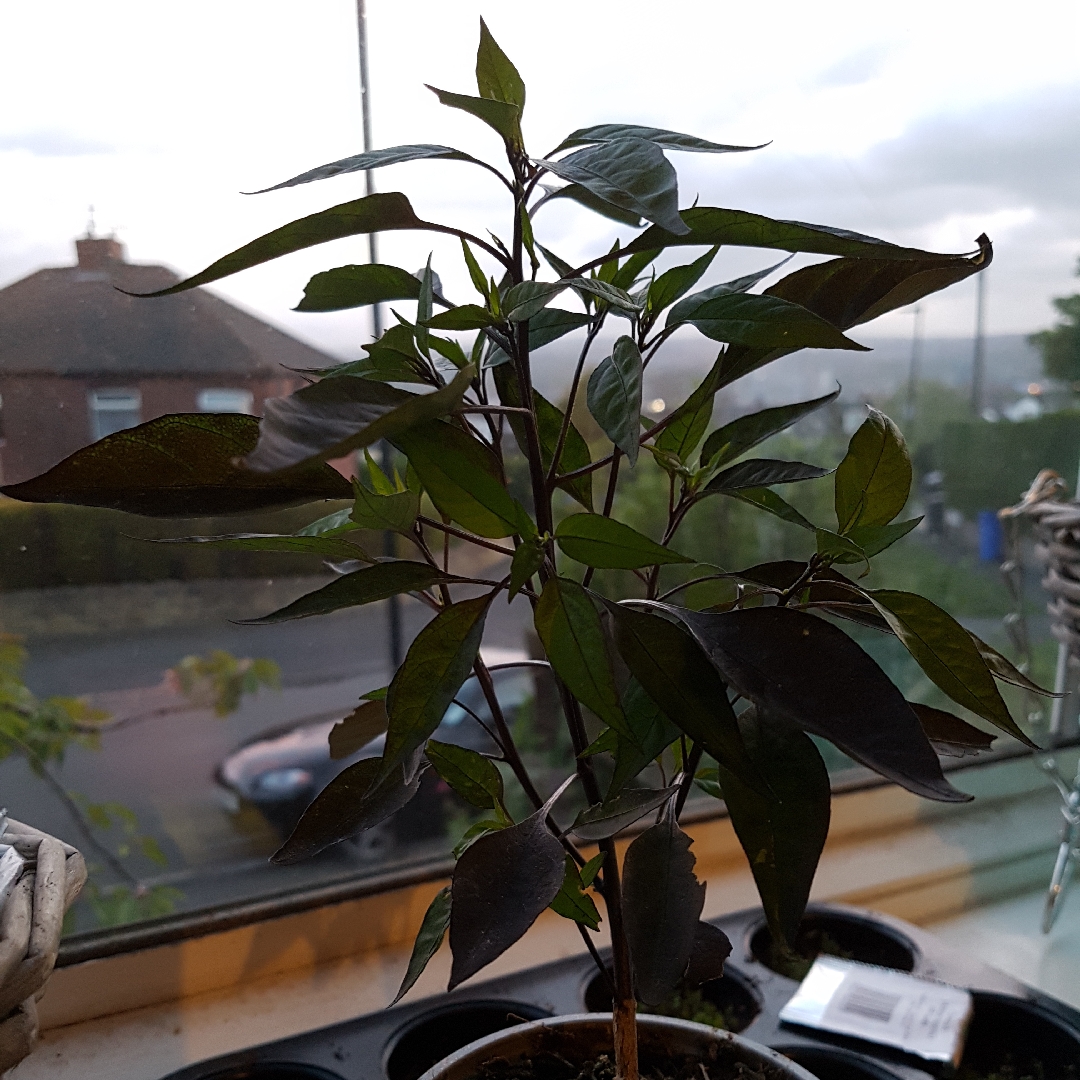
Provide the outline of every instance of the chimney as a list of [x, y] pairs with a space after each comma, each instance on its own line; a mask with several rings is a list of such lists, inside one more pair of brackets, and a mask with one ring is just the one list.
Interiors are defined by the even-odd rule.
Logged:
[[108, 270], [113, 264], [125, 262], [123, 245], [116, 238], [99, 238], [90, 235], [75, 240], [79, 267], [84, 270]]

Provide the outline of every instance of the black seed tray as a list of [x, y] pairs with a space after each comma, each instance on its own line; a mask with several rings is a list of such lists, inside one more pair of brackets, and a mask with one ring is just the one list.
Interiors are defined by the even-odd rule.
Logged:
[[[436, 1061], [471, 1041], [522, 1021], [551, 1015], [610, 1010], [610, 998], [589, 956], [558, 961], [473, 986], [209, 1060], [173, 1073], [167, 1080], [415, 1080]], [[849, 958], [891, 967], [973, 990], [975, 1011], [963, 1064], [980, 1076], [999, 1069], [1007, 1055], [1016, 1077], [1033, 1074], [1035, 1059], [1043, 1064], [1039, 1080], [1080, 1080], [1080, 1012], [942, 944], [932, 934], [897, 919], [842, 905], [810, 905], [803, 925], [811, 943], [825, 937], [831, 949]], [[771, 971], [762, 960], [768, 956], [768, 934], [759, 908], [711, 920], [726, 932], [734, 947], [723, 978], [703, 987], [705, 996], [723, 1011], [733, 1031], [787, 1054], [823, 1080], [925, 1080], [949, 1075], [942, 1069], [870, 1044], [779, 1023], [778, 1012], [796, 990], [797, 982]]]

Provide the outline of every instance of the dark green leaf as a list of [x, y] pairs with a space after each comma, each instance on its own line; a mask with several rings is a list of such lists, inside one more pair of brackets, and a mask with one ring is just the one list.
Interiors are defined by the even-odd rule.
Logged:
[[692, 263], [670, 268], [654, 280], [649, 287], [647, 297], [647, 311], [654, 316], [674, 303], [694, 286], [710, 266], [720, 247], [714, 246]]
[[623, 869], [623, 912], [626, 935], [632, 958], [637, 995], [644, 1004], [656, 1006], [665, 1003], [677, 987], [688, 967], [697, 926], [704, 903], [705, 887], [694, 875], [695, 856], [690, 852], [692, 840], [679, 829], [673, 814], [641, 833], [627, 849]]
[[284, 476], [268, 476], [237, 468], [233, 461], [254, 449], [259, 436], [259, 419], [239, 414], [178, 414], [159, 418], [108, 436], [76, 452], [39, 477], [0, 489], [7, 497], [28, 502], [60, 502], [109, 508], [154, 517], [212, 516], [351, 497], [348, 481], [326, 464], [317, 462]]
[[784, 607], [763, 607], [717, 614], [667, 608], [686, 624], [725, 680], [771, 717], [785, 720], [831, 741], [852, 758], [919, 795], [941, 801], [968, 801], [970, 797], [954, 789], [942, 775], [940, 765], [906, 701], [877, 663], [840, 629], [810, 614]]
[[626, 454], [629, 464], [634, 466], [638, 457], [642, 390], [642, 356], [635, 342], [629, 336], [622, 336], [615, 342], [612, 353], [593, 372], [588, 382], [587, 393], [588, 408], [601, 428], [618, 448]]
[[722, 355], [715, 362], [709, 372], [687, 400], [674, 410], [674, 416], [655, 439], [653, 444], [661, 451], [672, 454], [684, 464], [688, 462], [712, 418], [715, 395], [720, 384], [719, 379], [722, 362]]
[[358, 545], [346, 540], [330, 536], [255, 534], [235, 534], [222, 536], [193, 536], [147, 541], [157, 543], [173, 543], [198, 544], [229, 549], [314, 554], [328, 559], [341, 560], [351, 559], [372, 562], [371, 558]]
[[931, 744], [940, 755], [948, 757], [964, 757], [976, 755], [982, 751], [989, 750], [995, 738], [993, 734], [986, 733], [948, 712], [915, 702], [909, 702]]
[[570, 829], [580, 839], [587, 842], [597, 841], [613, 836], [658, 808], [678, 790], [676, 786], [657, 790], [635, 788], [629, 789], [604, 802], [588, 807], [579, 813]]
[[450, 939], [453, 961], [449, 991], [471, 977], [520, 939], [560, 892], [565, 876], [564, 849], [546, 825], [550, 802], [519, 824], [480, 837], [460, 858], [453, 873]]
[[870, 570], [866, 552], [855, 542], [849, 538], [819, 527], [816, 531], [816, 548], [818, 555], [830, 562], [851, 563], [862, 562], [866, 564], [866, 571]]
[[329, 735], [330, 756], [332, 760], [340, 760], [351, 756], [387, 730], [388, 720], [384, 699], [377, 700], [362, 700], [354, 711], [333, 726]]
[[738, 418], [711, 433], [702, 448], [701, 463], [720, 467], [768, 439], [772, 436], [789, 428], [805, 416], [835, 400], [840, 392], [839, 386], [835, 391], [816, 399], [767, 409]]
[[508, 593], [508, 601], [513, 599], [522, 588], [542, 567], [547, 549], [542, 539], [538, 536], [522, 541], [517, 547], [511, 561], [511, 572]]
[[605, 859], [606, 853], [602, 851], [587, 861], [580, 871], [580, 878], [583, 888], [590, 887], [601, 869]]
[[[533, 403], [544, 471], [549, 470], [565, 414], [533, 388]], [[588, 445], [572, 421], [568, 428], [560, 458], [560, 472], [572, 472], [592, 463]], [[501, 404], [519, 408], [522, 404], [517, 376], [512, 365], [504, 364], [492, 369]], [[588, 509], [592, 510], [592, 474], [588, 473], [560, 485], [572, 497]], [[521, 415], [509, 414], [508, 420], [522, 453], [527, 453], [527, 440], [524, 419]], [[551, 314], [550, 310], [542, 313], [530, 322], [530, 342], [532, 339], [533, 327], [544, 315]]]
[[[992, 257], [992, 249], [986, 237], [981, 236], [979, 253], [971, 258], [939, 256], [916, 252], [917, 258], [847, 258], [803, 268], [789, 275], [766, 290], [766, 294], [800, 304], [843, 330], [933, 292], [988, 265]], [[732, 346], [725, 352], [724, 383], [726, 385], [787, 353], [783, 350], [756, 349], [743, 346]], [[919, 283], [918, 291], [909, 297], [903, 286], [896, 288], [897, 276]]]
[[998, 651], [969, 631], [982, 659], [995, 677], [1000, 680], [1027, 690], [1038, 695], [1053, 698], [1065, 696], [1053, 692], [1039, 685], [1022, 672], [1010, 661]]
[[431, 158], [470, 161], [476, 160], [469, 155], [450, 147], [430, 144], [413, 144], [361, 153], [320, 166], [273, 186], [252, 193], [263, 193], [308, 183], [330, 177], [368, 170], [414, 160]]
[[[429, 341], [430, 347], [436, 351], [460, 370], [467, 366], [471, 361], [457, 341], [440, 337], [436, 335], [431, 335]], [[480, 356], [478, 356], [474, 367], [478, 368]]]
[[498, 820], [487, 818], [472, 824], [464, 833], [452, 850], [453, 859], [458, 860], [480, 837], [505, 828], [513, 823], [508, 820]]
[[[580, 312], [572, 312], [557, 308], [545, 308], [529, 320], [529, 347], [531, 353], [573, 331], [589, 323], [589, 316]], [[509, 361], [508, 355], [501, 349], [496, 347], [490, 352], [485, 366], [493, 368], [504, 365]]]
[[702, 495], [739, 491], [814, 479], [827, 475], [831, 470], [795, 461], [784, 461], [772, 459], [747, 459], [732, 466], [716, 475], [703, 489]]
[[534, 613], [535, 628], [554, 670], [577, 700], [595, 713], [604, 723], [629, 737], [630, 733], [623, 715], [613, 669], [599, 615], [588, 591], [576, 582], [560, 577], [550, 577], [546, 583]]
[[726, 934], [720, 928], [700, 920], [695, 930], [690, 962], [683, 980], [684, 985], [692, 988], [723, 976], [725, 963], [732, 950], [732, 945]]
[[680, 731], [648, 695], [635, 677], [631, 676], [623, 689], [621, 703], [632, 739], [615, 733], [615, 768], [606, 797], [611, 802], [624, 787], [678, 738]]
[[330, 782], [307, 808], [284, 845], [270, 859], [276, 864], [287, 864], [309, 857], [330, 846], [378, 824], [398, 811], [416, 794], [419, 787], [419, 775], [405, 783], [400, 767], [385, 776], [380, 776], [381, 758], [366, 758], [345, 769]]
[[768, 512], [782, 519], [812, 532], [816, 532], [816, 527], [780, 496], [768, 488], [753, 488], [723, 492], [734, 498]]
[[853, 542], [869, 557], [876, 555], [890, 546], [914, 529], [922, 520], [922, 516], [902, 522], [896, 522], [886, 525], [856, 525], [847, 532], [847, 538]]
[[397, 434], [458, 407], [471, 382], [473, 371], [467, 368], [457, 374], [450, 384], [429, 394], [416, 395], [372, 380], [347, 376], [328, 378], [300, 389], [288, 397], [266, 399], [257, 448], [243, 460], [250, 470], [263, 473], [281, 470], [320, 458], [330, 460]]
[[964, 279], [986, 267], [992, 259], [992, 249], [987, 238], [979, 237], [980, 252], [972, 258], [932, 256], [906, 261], [902, 259], [842, 258], [801, 268], [770, 288], [769, 292], [804, 305], [841, 329], [845, 330], [878, 317], [887, 312], [913, 303], [932, 293]]
[[695, 313], [707, 303], [719, 297], [744, 293], [789, 261], [793, 256], [787, 258], [763, 270], [754, 272], [726, 282], [711, 286], [682, 300], [671, 309], [665, 322], [665, 328], [671, 329], [695, 317]]
[[477, 87], [481, 97], [512, 104], [520, 110], [524, 109], [526, 95], [525, 86], [518, 71], [493, 38], [481, 17], [481, 30], [476, 62]]
[[930, 600], [912, 593], [893, 590], [873, 590], [868, 594], [876, 607], [928, 677], [954, 701], [1031, 747], [1036, 746], [1014, 722], [997, 688], [992, 674], [970, 634], [954, 619]]
[[431, 226], [417, 218], [406, 196], [398, 192], [374, 194], [342, 204], [292, 222], [260, 237], [218, 260], [201, 272], [170, 287], [151, 293], [133, 295], [162, 296], [180, 292], [215, 281], [290, 253], [333, 240], [355, 235], [404, 229], [425, 229]]
[[469, 803], [482, 809], [501, 809], [503, 798], [503, 784], [501, 774], [493, 762], [474, 750], [452, 744], [442, 743], [432, 739], [426, 743], [426, 756], [439, 775], [455, 792]]
[[434, 732], [475, 663], [492, 594], [458, 602], [441, 610], [415, 638], [388, 689], [386, 700], [389, 723], [383, 756], [382, 775], [388, 775], [404, 763], [407, 767], [414, 752], [426, 742]]
[[436, 584], [459, 580], [456, 576], [446, 574], [428, 564], [402, 560], [376, 563], [342, 576], [323, 587], [301, 597], [285, 607], [263, 617], [241, 621], [245, 625], [264, 625], [317, 615], [323, 615], [338, 610], [379, 601], [394, 595], [424, 590]]
[[555, 898], [549, 906], [559, 915], [586, 926], [595, 931], [599, 929], [601, 919], [592, 898], [582, 891], [585, 887], [576, 865], [571, 857], [567, 854], [565, 862], [566, 869], [563, 884]]
[[372, 492], [358, 481], [354, 483], [355, 502], [351, 514], [352, 521], [361, 528], [381, 531], [388, 530], [411, 536], [420, 507], [420, 494], [409, 490], [383, 495]]
[[866, 347], [850, 339], [828, 322], [807, 309], [774, 296], [739, 293], [716, 296], [700, 304], [685, 321], [696, 327], [701, 333], [713, 340], [752, 347], [781, 348], [792, 350], [811, 348], [869, 351]]
[[476, 117], [493, 129], [511, 146], [520, 148], [522, 143], [520, 124], [521, 109], [515, 104], [484, 97], [476, 97], [444, 91], [428, 85], [428, 89], [435, 93], [441, 104], [464, 111]]
[[545, 159], [537, 163], [564, 180], [581, 185], [600, 199], [653, 222], [674, 234], [690, 233], [679, 216], [677, 182], [675, 171], [657, 144], [640, 138], [624, 138], [591, 146], [557, 161]]
[[430, 367], [421, 356], [417, 349], [414, 328], [399, 324], [390, 327], [376, 342], [362, 346], [367, 355], [358, 360], [314, 373], [323, 376], [337, 377], [349, 376], [384, 382], [433, 384], [435, 380]]
[[558, 295], [568, 287], [567, 282], [554, 282], [523, 281], [512, 286], [506, 293], [502, 302], [506, 317], [511, 322], [522, 322], [530, 319], [538, 314]]
[[815, 745], [804, 732], [774, 722], [751, 707], [740, 718], [739, 725], [749, 754], [768, 782], [773, 795], [766, 799], [721, 765], [717, 773], [730, 818], [752, 870], [773, 939], [792, 947], [829, 829], [831, 793], [828, 772]]
[[318, 519], [307, 526], [297, 531], [296, 536], [323, 536], [334, 537], [355, 531], [358, 527], [350, 520], [351, 508], [346, 507]]
[[476, 290], [487, 303], [489, 296], [487, 281], [468, 244], [463, 238], [461, 241], [464, 259], [473, 285]]
[[471, 305], [462, 305], [440, 313], [425, 321], [425, 325], [433, 329], [453, 331], [465, 331], [484, 328], [495, 324], [497, 320], [484, 307]]
[[577, 277], [570, 279], [569, 284], [580, 294], [590, 295], [606, 303], [616, 309], [631, 312], [636, 312], [643, 306], [631, 297], [622, 289], [599, 278]]
[[912, 466], [904, 439], [896, 425], [878, 410], [870, 408], [868, 417], [851, 438], [846, 455], [836, 470], [835, 483], [835, 507], [839, 531], [845, 535], [854, 526], [886, 526], [903, 510], [909, 495], [912, 476]]
[[[643, 272], [656, 258], [660, 254], [659, 250], [649, 252], [640, 252], [628, 258], [612, 277], [611, 283], [617, 287], [626, 290], [630, 289], [639, 279]], [[560, 276], [569, 276], [565, 273], [560, 272]]]
[[648, 229], [623, 250], [624, 255], [673, 246], [738, 246], [777, 249], [792, 252], [850, 256], [883, 260], [912, 260], [936, 262], [960, 262], [964, 257], [943, 255], [895, 245], [872, 237], [833, 227], [778, 220], [743, 211], [699, 206], [682, 211], [682, 220], [688, 231], [677, 235], [657, 225]]
[[763, 148], [766, 144], [746, 146], [714, 143], [697, 137], [663, 129], [630, 124], [600, 124], [577, 130], [565, 139], [553, 153], [574, 147], [629, 138], [638, 138], [648, 140], [666, 149], [714, 153], [741, 152]]
[[609, 202], [595, 194], [585, 186], [575, 183], [559, 189], [550, 195], [550, 199], [567, 198], [602, 216], [634, 228], [640, 228], [643, 224], [640, 214]]
[[557, 527], [554, 535], [562, 551], [570, 557], [586, 565], [601, 568], [635, 569], [647, 566], [677, 563], [691, 563], [695, 561], [658, 544], [629, 526], [615, 520], [595, 514], [575, 514], [563, 519]]
[[620, 655], [649, 698], [663, 711], [671, 722], [714, 757], [727, 763], [752, 783], [757, 782], [757, 775], [745, 752], [724, 682], [692, 636], [682, 627], [657, 615], [633, 610], [621, 605], [606, 603], [614, 623], [614, 637]]
[[413, 986], [441, 945], [450, 922], [451, 906], [451, 890], [448, 885], [438, 892], [428, 907], [414, 943], [406, 973], [391, 1006], [395, 1005]]
[[509, 494], [502, 479], [498, 461], [489, 449], [474, 436], [454, 425], [435, 420], [418, 425], [391, 439], [394, 445], [404, 453], [420, 478], [424, 489], [441, 513], [481, 536], [497, 539], [515, 534], [534, 535], [535, 528], [521, 506]]
[[336, 311], [401, 299], [415, 299], [419, 291], [419, 282], [412, 274], [395, 266], [380, 264], [343, 265], [314, 275], [305, 288], [304, 297], [294, 310], [306, 312]]

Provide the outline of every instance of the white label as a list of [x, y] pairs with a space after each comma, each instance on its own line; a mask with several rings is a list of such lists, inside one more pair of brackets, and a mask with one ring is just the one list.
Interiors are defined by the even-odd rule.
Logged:
[[820, 955], [792, 998], [779, 1013], [780, 1020], [894, 1047], [928, 1060], [959, 1064], [973, 1001], [969, 992], [896, 971]]

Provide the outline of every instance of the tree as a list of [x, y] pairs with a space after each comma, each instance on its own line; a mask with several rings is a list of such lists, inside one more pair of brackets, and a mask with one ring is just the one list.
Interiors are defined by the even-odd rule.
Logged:
[[[1080, 293], [1069, 296], [1054, 298], [1052, 303], [1064, 320], [1049, 330], [1043, 330], [1029, 336], [1029, 342], [1038, 348], [1042, 356], [1044, 373], [1049, 377], [1069, 383], [1074, 391], [1080, 392]], [[1076, 272], [1080, 277], [1080, 261]]]
[[[421, 230], [457, 237], [478, 301], [459, 305], [444, 297], [430, 263], [418, 276], [387, 265], [341, 266], [313, 276], [299, 307], [317, 312], [412, 299], [416, 318], [402, 317], [357, 361], [334, 368], [287, 398], [268, 401], [264, 416], [169, 416], [107, 438], [4, 494], [24, 500], [77, 502], [160, 516], [231, 512], [341, 497], [342, 478], [324, 462], [387, 439], [409, 463], [404, 477], [386, 475], [368, 458], [368, 483], [353, 482], [353, 504], [291, 535], [186, 538], [228, 547], [311, 552], [362, 566], [267, 619], [306, 617], [410, 592], [434, 612], [387, 687], [377, 688], [331, 735], [339, 749], [384, 735], [383, 753], [346, 768], [313, 802], [274, 860], [300, 859], [379, 823], [412, 799], [427, 767], [486, 816], [458, 846], [456, 870], [425, 916], [399, 996], [409, 990], [449, 930], [453, 987], [481, 970], [522, 936], [546, 907], [575, 922], [599, 965], [591, 935], [601, 918], [591, 893], [604, 900], [613, 946], [613, 1036], [619, 1077], [637, 1080], [636, 1001], [656, 1007], [691, 980], [717, 978], [731, 943], [700, 919], [705, 893], [678, 818], [694, 783], [723, 798], [754, 873], [777, 953], [789, 956], [830, 822], [830, 782], [811, 733], [916, 794], [946, 802], [968, 799], [945, 780], [933, 745], [985, 746], [985, 736], [955, 715], [909, 704], [881, 668], [825, 614], [896, 635], [935, 683], [957, 703], [1022, 741], [994, 679], [1031, 685], [1015, 667], [926, 598], [897, 590], [866, 590], [853, 575], [918, 523], [898, 520], [910, 494], [911, 462], [901, 433], [883, 413], [871, 409], [835, 470], [796, 461], [746, 457], [754, 447], [835, 399], [835, 394], [748, 414], [709, 432], [715, 394], [737, 379], [799, 348], [863, 349], [846, 331], [981, 271], [993, 255], [985, 235], [972, 255], [939, 255], [834, 228], [709, 206], [681, 209], [670, 150], [718, 154], [751, 150], [652, 127], [608, 123], [574, 131], [544, 158], [528, 154], [521, 126], [526, 86], [483, 23], [475, 70], [479, 97], [434, 90], [443, 105], [469, 113], [501, 136], [507, 164], [498, 167], [446, 146], [422, 144], [360, 154], [298, 175], [277, 188], [425, 157], [462, 161], [493, 173], [509, 194], [507, 229], [489, 239], [419, 218], [402, 192], [369, 195], [286, 224], [157, 295], [183, 291], [324, 241], [376, 231]], [[490, 606], [520, 593], [528, 597], [574, 748], [575, 771], [554, 792], [541, 792], [525, 767], [478, 649]], [[691, 508], [713, 498], [734, 500], [806, 530], [813, 555], [730, 571], [681, 553], [678, 533]], [[655, 424], [641, 417], [642, 372], [680, 326], [723, 346], [700, 386]], [[553, 199], [569, 198], [640, 232], [575, 268], [536, 240], [536, 214]], [[651, 537], [611, 515], [620, 475], [635, 468], [644, 449], [662, 467], [668, 495], [663, 529]], [[783, 264], [692, 292], [723, 244], [831, 256], [752, 293]], [[433, 741], [431, 737], [467, 678], [478, 679], [493, 718], [489, 755]], [[564, 410], [543, 398], [532, 385], [532, 356], [549, 342], [577, 330], [584, 340]], [[447, 536], [503, 554], [508, 564], [490, 577], [461, 578], [448, 571]], [[831, 477], [833, 522], [814, 523], [772, 488]], [[696, 563], [698, 578], [737, 584], [733, 599], [699, 612], [678, 601], [694, 582], [671, 574]], [[347, 537], [361, 528], [393, 529], [413, 544], [414, 559], [378, 559]], [[644, 596], [620, 601], [594, 585], [594, 571], [621, 568], [638, 574]], [[572, 419], [581, 396], [606, 440], [597, 460]], [[527, 461], [527, 491], [508, 482], [504, 449], [513, 439]], [[588, 803], [573, 821], [558, 821], [556, 803], [574, 782]], [[623, 331], [586, 379], [591, 348], [609, 320]], [[658, 273], [651, 267], [662, 250], [704, 249], [698, 258]], [[642, 819], [648, 822], [619, 865], [613, 836]], [[533, 809], [516, 822], [507, 809], [507, 783], [516, 784]], [[671, 767], [659, 789], [637, 780], [659, 756]], [[559, 491], [579, 504], [556, 524], [552, 501]], [[588, 742], [586, 712], [599, 720], [600, 736]], [[607, 474], [599, 499], [591, 481]]]

